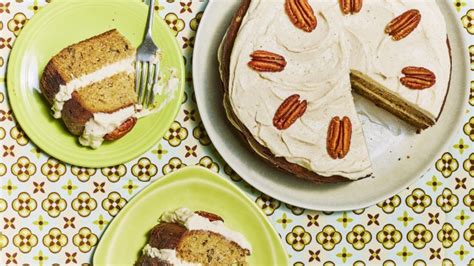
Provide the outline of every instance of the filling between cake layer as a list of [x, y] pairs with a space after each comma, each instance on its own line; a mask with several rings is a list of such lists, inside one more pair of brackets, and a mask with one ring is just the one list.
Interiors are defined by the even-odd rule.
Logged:
[[153, 91], [154, 95], [161, 96], [165, 99], [157, 106], [152, 105], [150, 109], [145, 109], [140, 105], [130, 106], [112, 113], [94, 113], [93, 116], [85, 125], [84, 131], [82, 135], [79, 139], [81, 145], [90, 147], [96, 149], [101, 146], [104, 140], [104, 136], [112, 132], [125, 122], [129, 117], [135, 117], [138, 119], [158, 113], [170, 102], [176, 97], [176, 93], [178, 90], [180, 82], [177, 76], [177, 70], [173, 68], [169, 70], [169, 77], [166, 82], [161, 77], [161, 81], [154, 85]]
[[177, 257], [176, 250], [170, 249], [159, 249], [152, 247], [148, 244], [143, 248], [142, 253], [152, 258], [157, 258], [170, 264], [173, 265], [191, 266], [202, 265], [183, 261]]
[[186, 208], [181, 208], [174, 211], [166, 212], [160, 217], [160, 222], [177, 223], [181, 224], [191, 231], [194, 230], [210, 231], [221, 235], [230, 241], [234, 242], [242, 248], [247, 250], [251, 253], [251, 246], [250, 244], [241, 233], [233, 231], [227, 228], [222, 221], [210, 221], [206, 218], [199, 215]]
[[85, 128], [83, 133], [79, 140], [80, 144], [84, 146], [89, 146], [94, 149], [98, 148], [103, 142], [104, 138], [106, 134], [110, 133], [119, 127], [124, 122], [135, 114], [135, 106], [132, 105], [126, 108], [121, 109], [113, 113], [94, 113], [92, 118], [85, 124]]
[[77, 77], [64, 85], [60, 85], [59, 91], [55, 96], [54, 102], [52, 108], [53, 116], [57, 119], [61, 118], [61, 112], [63, 108], [65, 102], [71, 99], [73, 92], [79, 89], [113, 76], [120, 72], [132, 73], [134, 70], [133, 62], [135, 61], [135, 57], [130, 57], [125, 59], [109, 65], [102, 68], [92, 73], [85, 75], [81, 77]]

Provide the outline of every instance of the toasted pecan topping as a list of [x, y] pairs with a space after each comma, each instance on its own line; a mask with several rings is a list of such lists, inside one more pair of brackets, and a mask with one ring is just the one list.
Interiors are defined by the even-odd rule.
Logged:
[[359, 13], [362, 8], [363, 0], [339, 0], [339, 3], [342, 13], [346, 15], [351, 14]]
[[343, 159], [348, 153], [350, 149], [352, 133], [352, 125], [350, 119], [347, 117], [343, 117], [342, 121], [339, 117], [334, 117], [329, 124], [327, 140], [327, 151], [331, 158], [335, 159]]
[[275, 53], [267, 51], [262, 50], [258, 50], [250, 54], [251, 60], [248, 64], [251, 68], [257, 71], [262, 72], [279, 72], [283, 71], [287, 63], [284, 57]]
[[215, 221], [224, 221], [223, 218], [218, 215], [204, 211], [195, 211], [194, 213], [198, 215], [207, 219], [212, 222]]
[[137, 118], [133, 117], [131, 117], [123, 123], [116, 129], [112, 132], [104, 136], [104, 139], [108, 141], [116, 140], [124, 136], [132, 130], [136, 123], [137, 122]]
[[412, 9], [405, 12], [401, 15], [392, 20], [385, 28], [385, 32], [391, 36], [393, 40], [398, 41], [406, 37], [416, 29], [420, 22], [422, 17], [420, 12], [416, 9]]
[[286, 12], [290, 19], [293, 24], [300, 29], [306, 32], [312, 32], [316, 28], [317, 24], [317, 19], [311, 6], [307, 0], [285, 0], [285, 8]]
[[433, 87], [436, 83], [436, 77], [434, 73], [428, 69], [421, 67], [416, 67], [411, 66], [403, 68], [402, 74], [406, 75], [399, 80], [405, 86], [411, 89], [418, 90], [422, 90]]
[[307, 100], [300, 101], [300, 96], [296, 94], [287, 98], [280, 106], [276, 112], [273, 121], [274, 126], [279, 130], [283, 130], [287, 129], [296, 122], [297, 119], [303, 116], [307, 108]]

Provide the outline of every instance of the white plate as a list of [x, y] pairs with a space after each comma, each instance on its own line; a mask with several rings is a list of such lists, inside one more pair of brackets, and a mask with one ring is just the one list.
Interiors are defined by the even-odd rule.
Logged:
[[436, 126], [418, 135], [402, 122], [358, 97], [356, 101], [359, 109], [383, 119], [389, 119], [387, 124], [396, 126], [390, 130], [386, 129], [380, 134], [373, 134], [371, 129], [380, 126], [363, 117], [364, 130], [374, 168], [374, 177], [355, 182], [344, 184], [319, 185], [300, 180], [288, 173], [281, 172], [266, 162], [248, 148], [237, 132], [227, 120], [223, 106], [223, 91], [218, 70], [217, 52], [218, 48], [232, 17], [240, 2], [239, 0], [210, 0], [200, 24], [195, 45], [193, 67], [194, 85], [196, 97], [201, 116], [207, 132], [216, 148], [229, 165], [251, 185], [270, 196], [290, 204], [309, 209], [328, 211], [354, 210], [375, 204], [398, 193], [416, 181], [430, 169], [446, 147], [456, 129], [460, 127], [468, 96], [465, 89], [469, 87], [466, 73], [468, 69], [468, 56], [458, 20], [450, 3], [438, 1], [448, 23], [449, 38], [452, 46], [453, 68], [451, 87], [443, 113]]

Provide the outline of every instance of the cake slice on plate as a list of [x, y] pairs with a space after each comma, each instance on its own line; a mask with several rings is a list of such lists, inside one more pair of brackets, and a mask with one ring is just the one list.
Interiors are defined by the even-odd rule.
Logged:
[[177, 210], [163, 213], [160, 219], [160, 223], [151, 230], [150, 236], [148, 244], [144, 247], [142, 255], [136, 263], [137, 266], [179, 265], [247, 265], [247, 258], [251, 252], [251, 247], [242, 234], [231, 230], [226, 227], [222, 218], [218, 215], [202, 211], [193, 212], [186, 208], [182, 208]]
[[53, 115], [57, 119], [61, 118], [69, 131], [74, 135], [80, 136], [79, 140], [82, 145], [98, 148], [104, 140], [113, 141], [122, 137], [132, 130], [136, 123], [135, 112], [135, 105], [137, 101], [137, 96], [135, 92], [135, 73], [134, 66], [136, 50], [127, 39], [114, 29], [72, 45], [64, 49], [52, 58], [46, 66], [40, 81], [42, 93], [52, 107]]

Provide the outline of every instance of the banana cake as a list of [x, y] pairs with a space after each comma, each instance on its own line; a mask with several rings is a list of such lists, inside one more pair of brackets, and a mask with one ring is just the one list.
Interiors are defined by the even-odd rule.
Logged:
[[390, 0], [371, 1], [355, 0], [322, 1], [310, 0], [242, 0], [241, 4], [233, 18], [221, 45], [219, 53], [220, 71], [225, 91], [224, 106], [229, 120], [255, 152], [275, 166], [298, 177], [319, 183], [329, 183], [358, 180], [369, 176], [373, 173], [362, 127], [357, 114], [352, 92], [356, 92], [419, 130], [433, 126], [440, 117], [449, 88], [451, 73], [451, 56], [445, 20], [436, 1]]
[[62, 119], [68, 130], [74, 135], [80, 136], [79, 141], [82, 145], [98, 148], [104, 140], [113, 141], [122, 137], [132, 130], [137, 121], [135, 106], [137, 99], [135, 91], [135, 74], [134, 65], [136, 50], [126, 38], [120, 34], [118, 30], [114, 29], [72, 45], [62, 50], [50, 60], [45, 69], [40, 81], [42, 93], [52, 108], [53, 116], [58, 119]]
[[233, 231], [225, 227], [223, 219], [218, 215], [202, 211], [198, 211], [194, 212], [186, 208], [181, 208], [176, 210], [163, 213], [158, 224], [151, 230], [148, 243], [143, 249], [142, 254], [135, 265], [140, 266], [185, 265], [247, 265], [247, 257], [250, 256], [251, 250], [250, 244], [241, 233]]

